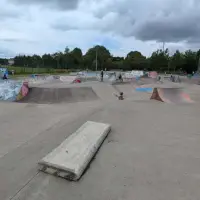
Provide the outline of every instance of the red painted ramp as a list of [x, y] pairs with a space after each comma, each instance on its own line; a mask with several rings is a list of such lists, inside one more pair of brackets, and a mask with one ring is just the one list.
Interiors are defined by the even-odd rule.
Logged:
[[150, 99], [152, 99], [168, 103], [191, 103], [193, 102], [190, 98], [188, 94], [184, 93], [182, 89], [180, 88], [154, 88], [152, 95]]

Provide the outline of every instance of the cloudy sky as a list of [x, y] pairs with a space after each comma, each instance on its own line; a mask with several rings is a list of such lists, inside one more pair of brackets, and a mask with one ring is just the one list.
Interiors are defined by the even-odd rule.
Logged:
[[112, 54], [123, 56], [131, 50], [137, 50], [148, 56], [155, 50], [162, 47], [162, 41], [166, 42], [166, 45], [172, 53], [177, 48], [183, 51], [189, 48], [195, 49], [200, 48], [200, 1], [198, 0], [0, 0], [0, 57], [9, 57], [18, 54], [35, 54], [52, 53], [58, 51], [63, 51], [66, 46], [70, 48], [79, 47], [85, 52], [91, 47], [97, 44], [105, 46], [110, 49]]

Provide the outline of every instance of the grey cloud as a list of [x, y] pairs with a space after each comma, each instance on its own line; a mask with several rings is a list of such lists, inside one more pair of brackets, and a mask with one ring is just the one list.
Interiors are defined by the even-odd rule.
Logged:
[[62, 31], [77, 30], [78, 30], [78, 27], [72, 26], [72, 25], [57, 23], [59, 24], [56, 23], [51, 26], [53, 29], [54, 29]]
[[8, 49], [4, 48], [1, 47], [0, 50], [0, 58], [10, 58], [15, 56], [15, 53], [12, 51]]
[[57, 30], [61, 31], [78, 30], [93, 30], [93, 29], [97, 23], [97, 20], [94, 19], [92, 15], [79, 13], [80, 12], [76, 12], [74, 15], [70, 14], [63, 17], [60, 17], [54, 20], [50, 26], [54, 29]]
[[0, 12], [0, 20], [4, 20], [10, 18], [16, 18], [20, 17], [20, 13], [14, 10], [2, 9], [1, 7]]
[[13, 38], [0, 38], [0, 41], [5, 42], [17, 42], [21, 41], [21, 40]]
[[18, 38], [0, 38], [0, 42], [14, 43], [19, 42], [33, 43], [34, 43], [37, 41], [24, 39]]
[[79, 1], [80, 0], [10, 0], [8, 1], [16, 4], [19, 5], [19, 4], [24, 5], [30, 5], [32, 4], [44, 6], [46, 7], [46, 6], [51, 8], [55, 8], [61, 10], [69, 10], [77, 8]]
[[199, 23], [200, 19], [200, 0], [192, 0], [188, 1], [182, 0], [136, 0], [135, 1], [129, 0], [124, 0], [122, 5], [122, 1], [117, 0], [113, 3], [109, 3], [109, 7], [105, 6], [100, 9], [95, 11], [95, 16], [103, 19], [112, 12], [116, 13], [115, 23], [113, 27], [107, 22], [108, 26], [103, 25], [103, 31], [108, 31], [114, 32], [125, 37], [129, 37], [133, 36], [137, 39], [143, 41], [155, 41], [159, 42], [163, 41], [168, 42], [174, 42], [176, 43], [182, 41], [188, 43], [200, 43], [200, 27]]
[[182, 41], [191, 42], [200, 41], [200, 34], [199, 36], [200, 29], [200, 25], [197, 23], [200, 19], [200, 14], [196, 15], [192, 13], [189, 14], [191, 15], [181, 16], [175, 16], [175, 15], [149, 19], [135, 27], [135, 28], [132, 33], [136, 38], [141, 40], [144, 41], [154, 40], [160, 42], [164, 41], [167, 42], [178, 42]]

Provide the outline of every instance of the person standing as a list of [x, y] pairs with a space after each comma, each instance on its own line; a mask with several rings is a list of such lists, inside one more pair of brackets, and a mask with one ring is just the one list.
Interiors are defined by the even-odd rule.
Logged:
[[102, 69], [101, 71], [101, 75], [100, 73], [101, 77], [101, 82], [103, 82], [104, 73]]
[[6, 73], [5, 72], [2, 79], [7, 81], [8, 79], [8, 78]]
[[118, 76], [118, 80], [122, 82], [123, 82], [121, 71]]

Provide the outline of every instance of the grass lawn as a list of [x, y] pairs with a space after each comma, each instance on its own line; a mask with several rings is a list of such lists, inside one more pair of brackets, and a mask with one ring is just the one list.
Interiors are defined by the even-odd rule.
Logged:
[[[16, 74], [14, 75], [9, 75], [9, 78], [12, 79], [17, 79], [26, 78], [31, 77], [29, 76], [33, 74]], [[42, 75], [67, 75], [70, 73], [65, 72], [67, 73], [59, 73], [53, 72], [55, 73], [42, 73]]]
[[14, 70], [15, 74], [18, 75], [23, 75], [38, 74], [56, 74], [67, 73], [67, 70], [65, 69], [61, 69], [45, 68], [30, 68], [26, 67], [25, 69], [25, 67], [9, 66], [4, 66], [10, 71]]

